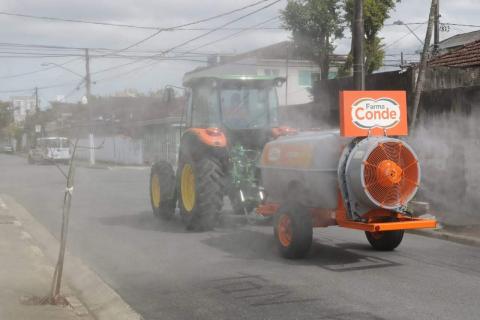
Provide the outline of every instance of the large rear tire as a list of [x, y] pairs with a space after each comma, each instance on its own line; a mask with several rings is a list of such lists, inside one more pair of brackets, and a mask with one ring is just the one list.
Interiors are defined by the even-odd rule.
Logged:
[[194, 161], [189, 155], [182, 155], [178, 171], [178, 183], [180, 210], [183, 222], [188, 230], [204, 231], [213, 229], [218, 222], [223, 205], [224, 191], [224, 173], [218, 160], [212, 157], [207, 157]]
[[404, 234], [404, 230], [394, 230], [396, 231], [374, 232], [365, 232], [368, 241], [375, 250], [382, 251], [391, 251], [398, 247], [402, 241]]
[[160, 161], [152, 165], [150, 177], [150, 198], [153, 212], [155, 216], [167, 220], [172, 218], [175, 212], [176, 202], [175, 177], [173, 167], [167, 161]]
[[312, 244], [313, 232], [312, 219], [311, 215], [305, 207], [297, 204], [286, 204], [280, 208], [274, 217], [274, 236], [279, 251], [282, 256], [289, 259], [297, 259], [304, 258], [308, 252]]

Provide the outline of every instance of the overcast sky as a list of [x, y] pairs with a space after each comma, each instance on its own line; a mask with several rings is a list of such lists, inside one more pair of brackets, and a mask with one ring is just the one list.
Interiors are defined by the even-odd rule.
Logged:
[[[145, 26], [168, 27], [186, 23], [229, 11], [256, 2], [255, 0], [70, 0], [0, 0], [0, 11], [31, 15]], [[84, 48], [108, 48], [114, 50], [121, 49], [147, 37], [156, 31], [151, 30], [51, 21], [0, 15], [0, 43], [11, 43], [64, 46]], [[0, 55], [0, 99], [6, 100], [13, 95], [31, 94], [33, 87], [63, 86], [38, 90], [43, 105], [61, 95], [68, 95], [67, 101], [77, 102], [84, 93], [84, 85], [76, 90], [77, 83], [83, 81], [80, 77], [68, 71], [50, 66], [41, 66], [50, 63], [62, 64], [76, 57], [11, 58], [11, 52], [19, 53], [18, 49], [3, 45]], [[91, 87], [94, 95], [108, 95], [127, 88], [132, 88], [144, 92], [160, 89], [168, 84], [180, 85], [184, 73], [203, 64], [190, 61], [163, 61], [152, 65], [151, 61], [143, 61], [95, 74], [95, 72], [133, 61], [129, 60], [97, 57], [91, 60], [92, 81], [97, 82]], [[247, 31], [227, 40], [195, 50], [202, 53], [238, 53], [254, 49], [288, 39], [290, 35], [287, 31], [275, 29]], [[386, 64], [398, 64], [399, 52], [412, 53], [421, 48], [419, 41], [403, 26], [385, 26], [382, 33], [388, 54]], [[441, 0], [442, 22], [479, 25], [480, 0]], [[197, 30], [181, 30], [161, 33], [131, 50], [160, 52], [206, 32]], [[427, 20], [430, 0], [402, 0], [391, 14], [387, 24], [397, 20], [407, 22], [423, 22]], [[284, 0], [264, 10], [228, 26], [233, 28], [249, 27], [275, 17], [286, 4]], [[222, 18], [191, 26], [197, 28], [214, 28], [270, 3], [266, 2], [259, 5]], [[235, 32], [231, 30], [221, 30], [181, 47], [176, 51], [187, 51]], [[64, 66], [83, 75], [85, 71], [84, 59], [78, 58]], [[450, 31], [441, 33], [442, 40], [455, 34], [477, 30], [476, 28], [451, 26]], [[337, 42], [336, 53], [344, 54], [349, 51], [350, 39], [345, 39]], [[419, 37], [424, 38], [426, 27], [422, 25], [411, 25]], [[263, 27], [279, 27], [281, 22], [277, 19], [266, 23]], [[21, 76], [16, 75], [47, 68], [48, 70]], [[406, 56], [407, 59], [419, 59], [414, 56]], [[10, 92], [25, 89], [25, 92]], [[72, 51], [75, 55], [81, 51]]]

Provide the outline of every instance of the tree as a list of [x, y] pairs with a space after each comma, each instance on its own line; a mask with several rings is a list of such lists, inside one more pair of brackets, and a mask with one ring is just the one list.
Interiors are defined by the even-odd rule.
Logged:
[[10, 103], [6, 102], [1, 102], [0, 100], [0, 130], [1, 130], [9, 126], [10, 123], [13, 122], [13, 115]]
[[316, 62], [320, 67], [322, 79], [328, 79], [330, 63], [330, 56], [333, 52], [334, 48], [333, 41], [338, 38], [342, 38], [344, 28], [341, 14], [342, 4], [340, 0], [289, 0], [285, 9], [281, 13], [282, 20], [286, 29], [292, 31], [292, 33], [295, 49], [302, 56]]
[[[378, 33], [383, 27], [385, 20], [389, 18], [389, 13], [400, 0], [364, 0], [364, 18], [365, 40], [365, 70], [367, 74], [370, 74], [377, 70], [382, 66], [385, 53], [382, 43], [382, 39], [378, 37]], [[345, 16], [345, 20], [352, 31], [354, 15], [355, 0], [344, 0]], [[345, 64], [339, 74], [346, 75], [351, 74], [352, 64], [353, 60], [351, 51], [348, 56]]]

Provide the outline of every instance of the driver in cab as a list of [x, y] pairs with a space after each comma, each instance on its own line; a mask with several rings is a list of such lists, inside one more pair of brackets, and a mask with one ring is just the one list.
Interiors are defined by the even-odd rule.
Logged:
[[241, 128], [245, 128], [248, 124], [249, 117], [250, 115], [248, 107], [243, 101], [242, 103], [241, 95], [238, 93], [233, 93], [230, 98], [230, 104], [223, 104], [222, 113], [224, 122], [228, 127], [240, 129]]

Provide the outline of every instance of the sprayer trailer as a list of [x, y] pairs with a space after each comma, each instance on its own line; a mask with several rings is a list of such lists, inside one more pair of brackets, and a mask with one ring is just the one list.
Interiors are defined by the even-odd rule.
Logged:
[[[341, 131], [324, 131], [300, 132], [281, 137], [266, 144], [261, 157], [260, 164], [262, 182], [268, 201], [257, 208], [257, 212], [265, 216], [274, 216], [274, 236], [280, 252], [285, 258], [300, 258], [306, 255], [312, 243], [312, 229], [318, 227], [337, 226], [364, 231], [369, 242], [375, 250], [394, 250], [401, 242], [406, 229], [436, 228], [435, 219], [421, 219], [408, 210], [408, 204], [415, 195], [420, 184], [420, 167], [418, 158], [411, 147], [404, 141], [388, 136], [390, 131], [401, 136], [407, 127], [398, 128], [406, 119], [403, 96], [398, 97], [398, 92], [350, 92], [352, 96], [341, 97]], [[365, 118], [359, 110], [366, 111], [370, 105], [375, 105], [375, 109], [389, 110], [386, 122]], [[364, 119], [353, 119], [358, 115]], [[395, 99], [387, 96], [391, 93]], [[391, 120], [392, 112], [395, 119]]]

